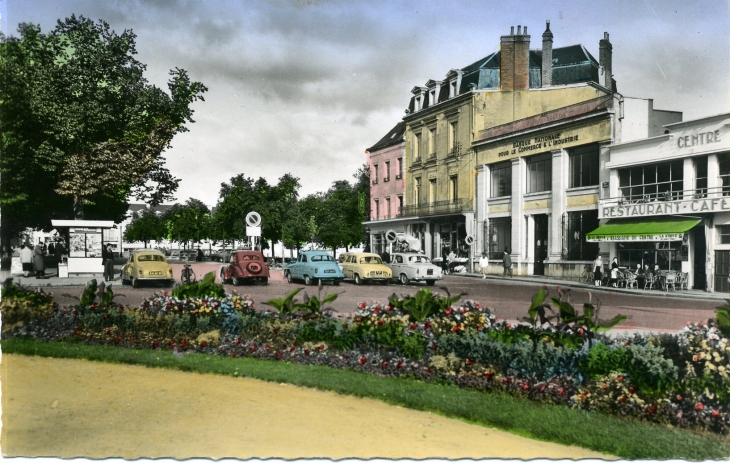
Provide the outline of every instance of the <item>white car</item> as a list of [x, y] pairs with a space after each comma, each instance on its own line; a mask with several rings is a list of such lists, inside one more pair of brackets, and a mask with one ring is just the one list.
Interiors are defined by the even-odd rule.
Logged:
[[431, 263], [428, 257], [422, 254], [416, 253], [393, 253], [390, 260], [387, 264], [391, 270], [393, 278], [398, 280], [400, 283], [405, 285], [412, 281], [425, 281], [427, 285], [431, 286], [444, 277], [441, 268]]

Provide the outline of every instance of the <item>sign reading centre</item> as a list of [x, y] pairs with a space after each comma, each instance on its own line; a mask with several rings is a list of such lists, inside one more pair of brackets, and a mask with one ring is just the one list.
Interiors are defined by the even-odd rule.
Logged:
[[603, 204], [599, 204], [599, 219], [655, 216], [694, 213], [706, 213], [726, 211], [730, 211], [730, 197], [726, 198], [707, 198], [687, 200], [671, 201], [660, 201], [644, 203], [626, 204], [617, 204], [613, 205]]

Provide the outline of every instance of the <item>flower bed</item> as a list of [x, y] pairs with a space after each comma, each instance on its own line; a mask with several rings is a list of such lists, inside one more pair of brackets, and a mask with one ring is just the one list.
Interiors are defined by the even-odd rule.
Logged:
[[94, 282], [88, 286], [75, 306], [59, 307], [53, 303], [52, 294], [12, 287], [5, 289], [2, 303], [3, 337], [29, 337], [46, 341], [65, 340], [130, 348], [167, 349], [182, 353], [196, 352], [234, 357], [248, 357], [350, 369], [385, 376], [401, 376], [448, 383], [479, 391], [503, 391], [530, 399], [675, 426], [727, 434], [730, 393], [730, 348], [723, 324], [714, 319], [698, 324], [688, 324], [680, 333], [645, 336], [608, 337], [598, 332], [623, 319], [603, 322], [598, 319], [598, 309], [587, 303], [581, 315], [573, 309], [568, 292], [559, 289], [548, 305], [546, 287], [534, 297], [525, 321], [514, 326], [498, 320], [494, 311], [474, 301], [448, 296], [436, 296], [426, 289], [405, 298], [392, 297], [387, 303], [361, 303], [352, 317], [334, 317], [325, 307], [336, 295], [304, 297], [301, 303], [296, 299], [297, 289], [286, 297], [267, 302], [278, 311], [256, 309], [251, 297], [224, 293], [208, 281], [206, 289], [190, 288], [157, 294], [134, 308], [116, 303], [110, 287], [101, 292]]

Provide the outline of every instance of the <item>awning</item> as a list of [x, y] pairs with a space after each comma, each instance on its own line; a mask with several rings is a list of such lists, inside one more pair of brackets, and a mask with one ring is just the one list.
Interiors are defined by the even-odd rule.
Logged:
[[682, 241], [685, 233], [701, 222], [701, 219], [677, 219], [673, 220], [660, 220], [630, 221], [612, 220], [585, 235], [588, 242], [615, 242], [638, 241], [652, 242], [655, 241]]

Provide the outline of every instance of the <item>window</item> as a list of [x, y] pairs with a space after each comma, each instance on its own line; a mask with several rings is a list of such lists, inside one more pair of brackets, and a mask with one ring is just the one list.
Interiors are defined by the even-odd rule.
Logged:
[[421, 178], [415, 178], [414, 181], [414, 204], [417, 206], [420, 202]]
[[695, 189], [696, 189], [694, 197], [698, 199], [706, 197], [708, 184], [708, 160], [707, 156], [703, 156], [694, 159], [695, 167], [695, 173], [696, 177], [695, 184]]
[[437, 90], [433, 89], [430, 92], [430, 106], [432, 106], [436, 104], [436, 91]]
[[428, 145], [428, 149], [429, 155], [430, 157], [436, 154], [436, 130], [436, 128], [429, 129]]
[[512, 186], [511, 184], [512, 174], [511, 169], [512, 165], [511, 161], [495, 164], [491, 168], [491, 193], [490, 197], [494, 198], [511, 195]]
[[386, 198], [386, 202], [384, 218], [390, 218], [391, 210], [391, 202], [390, 198]]
[[420, 158], [420, 137], [421, 139], [420, 132], [419, 134], [415, 134], [413, 140], [413, 148], [414, 160], [419, 160]]
[[730, 154], [723, 154], [719, 155], [718, 154], [719, 170], [722, 188], [722, 192], [723, 196], [730, 196]]
[[397, 172], [396, 179], [402, 179], [403, 177], [403, 159], [404, 158], [401, 157], [397, 158]]
[[388, 182], [390, 179], [390, 162], [386, 160], [385, 165], [384, 182]]
[[372, 173], [373, 180], [372, 184], [377, 184], [378, 182], [378, 164], [374, 164], [373, 167], [373, 175]]
[[542, 192], [551, 190], [551, 179], [552, 155], [549, 153], [541, 155], [531, 156], [526, 159], [527, 167], [527, 193]]
[[380, 214], [379, 205], [379, 200], [375, 198], [374, 203], [375, 219], [379, 219]]
[[716, 225], [717, 234], [716, 232], [717, 240], [717, 244], [730, 244], [730, 225]]
[[506, 217], [504, 218], [495, 218], [489, 220], [488, 234], [483, 242], [488, 243], [487, 249], [489, 259], [501, 259], [503, 256], [505, 248], [511, 253], [511, 217]]
[[451, 176], [449, 179], [449, 201], [453, 202], [457, 200], [458, 198], [458, 176]]
[[661, 200], [681, 199], [683, 187], [683, 160], [674, 161], [619, 170], [619, 184], [623, 198], [632, 202], [641, 202]]
[[401, 216], [403, 213], [403, 205], [404, 207], [403, 201], [403, 197], [404, 196], [400, 195], [398, 196], [397, 197], [397, 205], [398, 209], [396, 212], [397, 216]]
[[419, 95], [415, 97], [415, 107], [416, 111], [418, 111], [422, 109], [422, 97], [423, 96]]
[[457, 96], [457, 84], [456, 80], [450, 82], [450, 97], [454, 97]]
[[591, 243], [586, 241], [586, 234], [596, 229], [599, 225], [598, 214], [597, 210], [570, 212], [563, 214], [563, 246], [564, 254], [563, 258], [569, 260], [593, 260], [599, 251], [598, 243]]
[[436, 180], [435, 178], [433, 179], [429, 179], [429, 202], [431, 203], [435, 202], [436, 198]]
[[458, 138], [458, 123], [457, 121], [450, 123], [449, 138], [449, 147], [453, 149], [457, 146]]
[[597, 144], [592, 144], [572, 149], [570, 155], [570, 188], [591, 186], [595, 186], [599, 185], [599, 149]]

